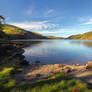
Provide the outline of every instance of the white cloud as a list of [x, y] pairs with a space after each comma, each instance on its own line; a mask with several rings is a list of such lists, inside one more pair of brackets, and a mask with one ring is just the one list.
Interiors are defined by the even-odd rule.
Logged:
[[18, 22], [8, 23], [19, 27], [20, 27], [24, 29], [29, 29], [30, 30], [31, 29], [38, 30], [50, 28], [57, 27], [58, 25], [59, 24], [54, 24], [50, 23], [47, 21], [39, 21], [35, 22], [31, 21], [26, 21], [28, 22]]
[[77, 32], [77, 30], [69, 29], [59, 29], [54, 31], [52, 30], [39, 31], [38, 32], [42, 34], [53, 34], [66, 33], [72, 33]]
[[46, 15], [48, 15], [52, 13], [53, 13], [54, 10], [52, 9], [48, 9], [50, 10], [46, 11]]
[[89, 25], [87, 24], [92, 24], [92, 19], [90, 19], [86, 22], [82, 24], [84, 24]]
[[[70, 34], [78, 34], [78, 31], [76, 29], [60, 28], [60, 29], [56, 29], [56, 28], [58, 28], [58, 25], [60, 27], [60, 25], [59, 24], [52, 24], [52, 23], [50, 23], [48, 21], [37, 21], [37, 22], [30, 21], [31, 22], [27, 21], [27, 22], [13, 22], [13, 23], [8, 23], [12, 25], [14, 25], [27, 30], [26, 29], [32, 31], [32, 32], [36, 32], [41, 34], [44, 34], [44, 35], [51, 35], [53, 34], [58, 36], [57, 34], [61, 35], [60, 34], [63, 35], [63, 34], [67, 34], [65, 36], [71, 35]], [[55, 28], [51, 30], [50, 28]], [[55, 29], [56, 29], [56, 30]]]
[[54, 9], [48, 9], [44, 12], [43, 13], [43, 17], [48, 17], [55, 16], [52, 14], [55, 14]]
[[85, 21], [81, 24], [79, 25], [88, 25], [92, 24], [92, 18], [80, 18], [80, 21]]

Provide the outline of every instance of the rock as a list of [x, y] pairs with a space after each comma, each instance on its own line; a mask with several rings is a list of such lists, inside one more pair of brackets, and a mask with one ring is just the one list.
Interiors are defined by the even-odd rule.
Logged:
[[51, 76], [47, 74], [48, 75], [45, 75], [41, 78], [45, 79], [49, 79], [47, 78]]
[[81, 71], [85, 71], [86, 69], [85, 65], [84, 67], [81, 67]]
[[41, 77], [43, 75], [39, 74], [36, 74], [36, 77]]
[[[17, 48], [15, 47], [11, 44], [12, 45], [6, 45], [2, 46], [2, 49], [0, 45], [0, 47], [1, 51], [0, 49], [0, 64], [14, 64], [19, 63], [24, 60], [25, 57], [22, 55], [24, 52], [25, 51], [21, 48]], [[1, 57], [2, 54], [2, 59]]]
[[80, 66], [80, 64], [75, 64], [75, 66]]
[[49, 77], [46, 76], [42, 77], [42, 79], [49, 79], [47, 78]]
[[88, 65], [87, 67], [86, 65], [86, 69], [89, 69]]
[[59, 68], [63, 66], [62, 64], [54, 64], [55, 68]]
[[73, 70], [69, 67], [65, 67], [64, 70], [65, 73], [68, 73], [72, 71]]

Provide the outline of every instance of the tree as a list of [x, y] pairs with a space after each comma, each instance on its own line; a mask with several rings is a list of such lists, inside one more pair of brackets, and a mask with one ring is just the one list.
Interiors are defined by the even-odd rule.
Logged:
[[3, 38], [5, 34], [4, 33], [2, 30], [3, 23], [5, 23], [5, 19], [1, 14], [0, 16], [0, 38]]
[[1, 14], [0, 17], [0, 32], [2, 29], [2, 24], [5, 23], [5, 19]]
[[0, 16], [0, 24], [1, 24], [5, 23], [5, 19], [1, 14]]
[[10, 39], [8, 35], [7, 35], [2, 31], [5, 23], [5, 17], [1, 15], [0, 16], [0, 39], [8, 39], [9, 40]]

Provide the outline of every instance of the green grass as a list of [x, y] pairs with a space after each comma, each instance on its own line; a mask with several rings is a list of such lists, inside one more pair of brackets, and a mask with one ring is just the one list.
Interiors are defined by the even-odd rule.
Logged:
[[6, 92], [4, 91], [9, 92], [9, 89], [15, 85], [16, 80], [12, 78], [11, 73], [12, 69], [13, 70], [15, 69], [12, 67], [8, 68], [1, 69], [3, 70], [1, 71], [0, 72], [0, 92]]
[[28, 84], [22, 83], [24, 84], [20, 84], [20, 85], [15, 87], [11, 92], [71, 92], [75, 90], [79, 91], [80, 92], [92, 92], [92, 90], [87, 90], [89, 89], [85, 86], [87, 85], [78, 80], [74, 79], [73, 79], [69, 77], [64, 74], [57, 73], [57, 75], [56, 73], [53, 77], [56, 79], [49, 79], [51, 78], [47, 79], [41, 80], [37, 82]]
[[92, 92], [92, 90], [89, 90], [86, 85], [86, 84], [81, 82], [81, 81], [71, 78], [68, 76], [64, 74], [59, 73], [55, 73], [54, 75], [47, 79], [43, 79], [39, 81], [31, 83], [30, 81], [30, 83], [26, 83], [24, 82], [16, 85], [16, 81], [12, 76], [11, 71], [15, 70], [14, 69], [13, 67], [7, 67], [9, 68], [5, 68], [1, 70], [0, 75], [0, 92]]
[[5, 25], [1, 28], [4, 30], [2, 30], [5, 34], [14, 35], [24, 35], [25, 33], [26, 32], [17, 27], [10, 26], [6, 25]]

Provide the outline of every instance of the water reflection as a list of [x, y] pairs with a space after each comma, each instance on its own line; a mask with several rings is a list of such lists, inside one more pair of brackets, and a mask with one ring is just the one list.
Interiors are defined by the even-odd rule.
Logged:
[[81, 45], [92, 48], [92, 40], [88, 40], [90, 41], [72, 41], [70, 42], [76, 44]]
[[92, 41], [88, 41], [72, 40], [51, 40], [47, 41], [45, 40], [38, 44], [34, 44], [33, 46], [28, 46], [30, 47], [25, 48], [25, 52], [24, 55], [25, 55], [27, 60], [31, 62], [29, 63], [31, 63], [37, 60], [40, 60], [42, 64], [48, 64], [63, 63], [78, 63], [83, 64], [89, 61], [92, 61]]

